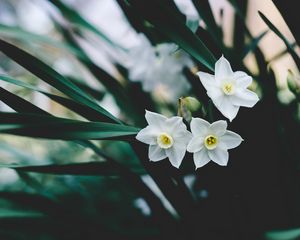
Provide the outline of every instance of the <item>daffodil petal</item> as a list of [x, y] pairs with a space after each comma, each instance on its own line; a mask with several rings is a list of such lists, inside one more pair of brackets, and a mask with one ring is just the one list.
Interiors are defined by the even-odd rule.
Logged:
[[244, 90], [235, 92], [237, 93], [235, 94], [230, 96], [231, 103], [237, 106], [242, 106], [251, 108], [252, 107], [259, 101], [257, 94], [247, 89]]
[[168, 118], [165, 122], [165, 125], [168, 130], [170, 133], [170, 134], [176, 130], [185, 130], [187, 129], [185, 124], [181, 124], [183, 123], [183, 121], [182, 117], [175, 116], [175, 117]]
[[136, 139], [144, 143], [154, 145], [152, 144], [156, 144], [156, 140], [158, 133], [157, 129], [151, 126], [147, 126], [147, 127], [139, 131], [139, 132], [136, 137]]
[[220, 87], [214, 87], [216, 88], [211, 88], [208, 90], [207, 91], [207, 95], [212, 99], [218, 99], [220, 97], [224, 96], [224, 94]]
[[194, 153], [193, 156], [194, 162], [196, 169], [201, 167], [207, 164], [210, 160], [209, 155], [208, 157], [208, 152], [207, 150], [203, 148], [203, 149], [199, 151]]
[[239, 108], [239, 106], [235, 105], [234, 106], [228, 97], [229, 96], [226, 96], [213, 100], [218, 110], [227, 118], [231, 121], [235, 118], [238, 112]]
[[247, 73], [246, 73], [242, 71], [236, 71], [233, 73], [233, 77], [235, 80], [239, 78], [244, 78], [242, 77], [248, 76]]
[[227, 149], [231, 149], [236, 147], [240, 145], [243, 140], [241, 136], [238, 134], [227, 130], [225, 134], [224, 135], [220, 137], [220, 142], [225, 145]]
[[228, 151], [224, 149], [220, 148], [217, 147], [217, 148], [208, 151], [208, 155], [211, 160], [219, 165], [224, 166], [226, 166], [228, 162], [229, 156]]
[[191, 123], [190, 125], [193, 136], [202, 136], [206, 135], [208, 130], [211, 124], [203, 119], [197, 118], [192, 118]]
[[174, 137], [176, 143], [181, 144], [187, 146], [190, 141], [191, 140], [193, 136], [190, 132], [186, 130], [181, 130], [183, 131], [178, 131], [173, 133], [173, 137]]
[[152, 161], [156, 161], [154, 162], [159, 161], [165, 159], [167, 156], [165, 150], [161, 148], [157, 145], [150, 145], [149, 148], [148, 156], [151, 162]]
[[215, 122], [210, 125], [210, 129], [212, 133], [218, 136], [222, 136], [226, 131], [227, 127], [227, 122], [223, 120], [220, 120]]
[[233, 76], [234, 76], [235, 81], [238, 87], [245, 89], [252, 83], [252, 77], [248, 75], [244, 72], [240, 71], [236, 71]]
[[222, 79], [230, 77], [233, 75], [233, 70], [232, 72], [231, 66], [227, 59], [223, 56], [215, 63], [215, 75], [216, 79]]
[[174, 167], [179, 168], [184, 157], [186, 152], [186, 146], [180, 145], [182, 144], [176, 144], [176, 143], [170, 148], [165, 150], [166, 154], [169, 159], [170, 162]]
[[200, 151], [203, 148], [204, 144], [203, 146], [204, 139], [203, 137], [195, 136], [197, 137], [193, 137], [190, 141], [187, 147], [187, 151], [193, 153]]
[[216, 85], [216, 81], [214, 75], [208, 73], [202, 72], [198, 72], [197, 74], [199, 77], [201, 82], [207, 91], [210, 87], [214, 87]]
[[160, 114], [156, 113], [146, 110], [146, 112], [145, 117], [149, 125], [154, 125], [159, 126], [164, 125], [164, 124], [167, 119], [168, 118]]

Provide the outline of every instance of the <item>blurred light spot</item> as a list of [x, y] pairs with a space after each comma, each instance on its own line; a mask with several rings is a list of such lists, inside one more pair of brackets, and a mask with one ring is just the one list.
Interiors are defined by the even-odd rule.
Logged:
[[142, 213], [143, 215], [148, 216], [151, 214], [151, 210], [146, 202], [143, 198], [139, 198], [135, 200], [133, 204], [134, 204], [135, 207], [139, 209]]
[[197, 196], [201, 199], [205, 199], [209, 197], [209, 194], [207, 190], [203, 189], [202, 189], [198, 191]]

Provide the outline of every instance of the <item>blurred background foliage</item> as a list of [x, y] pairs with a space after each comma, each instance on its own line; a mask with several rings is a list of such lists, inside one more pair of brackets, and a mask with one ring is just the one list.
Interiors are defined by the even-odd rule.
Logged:
[[[260, 1], [212, 0], [141, 1], [135, 0], [48, 0], [0, 0], [0, 124], [0, 239], [9, 239], [123, 239], [238, 239], [296, 240], [300, 238], [300, 187], [299, 163], [300, 111], [299, 43], [300, 35], [297, 1], [269, 0]], [[195, 172], [192, 165], [192, 157], [188, 154], [180, 170], [173, 169], [167, 161], [149, 163], [145, 146], [133, 141], [138, 129], [145, 126], [144, 113], [145, 109], [163, 113], [168, 116], [180, 114], [188, 121], [191, 116], [204, 118], [210, 121], [223, 118], [211, 104], [195, 72], [200, 71], [213, 71], [215, 61], [223, 54], [231, 63], [234, 70], [242, 70], [253, 76], [252, 90], [259, 94], [261, 101], [251, 110], [241, 109], [238, 117], [231, 123], [230, 128], [242, 135], [246, 142], [230, 153], [229, 167], [224, 168], [211, 163]], [[200, 101], [191, 113], [186, 98], [177, 99], [187, 96], [193, 96]], [[147, 51], [151, 52], [153, 60], [148, 59]]]

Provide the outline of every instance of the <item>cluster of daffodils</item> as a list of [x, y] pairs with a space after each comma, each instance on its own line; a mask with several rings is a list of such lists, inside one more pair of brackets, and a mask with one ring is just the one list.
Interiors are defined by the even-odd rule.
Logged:
[[[177, 116], [168, 118], [160, 114], [148, 111], [147, 110], [145, 115], [148, 125], [137, 134], [136, 139], [144, 143], [149, 145], [149, 160], [156, 162], [168, 158], [170, 162], [174, 167], [179, 168], [185, 155], [186, 151], [193, 153], [194, 162], [196, 169], [201, 167], [212, 161], [222, 166], [226, 166], [229, 158], [228, 150], [239, 146], [243, 140], [241, 136], [231, 131], [227, 130], [227, 121], [221, 120], [211, 123], [199, 118], [192, 118], [190, 125], [191, 133], [187, 128], [182, 118]], [[227, 118], [231, 121], [235, 118], [240, 107], [253, 107], [259, 99], [255, 93], [246, 88], [252, 83], [252, 78], [242, 71], [233, 72], [229, 63], [223, 56], [216, 62], [215, 69], [215, 75], [202, 72], [197, 73], [201, 82], [207, 91], [207, 93], [218, 110]]]
[[[184, 94], [190, 89], [190, 85], [182, 71], [184, 67], [192, 67], [193, 63], [186, 53], [178, 50], [176, 45], [167, 43], [160, 44], [154, 47], [143, 34], [139, 34], [139, 43], [129, 51], [128, 56], [127, 66], [130, 80], [137, 82], [141, 82], [144, 91], [155, 93], [167, 102], [177, 101], [178, 98]], [[175, 81], [177, 85], [173, 85]]]
[[150, 111], [146, 111], [146, 119], [149, 125], [140, 131], [136, 137], [140, 141], [149, 145], [149, 160], [156, 162], [168, 158], [170, 162], [174, 167], [179, 168], [185, 155], [186, 151], [193, 153], [194, 163], [197, 168], [201, 167], [208, 163], [210, 160], [222, 166], [226, 166], [228, 161], [228, 149], [234, 148], [241, 144], [242, 138], [237, 134], [227, 130], [227, 124], [225, 120], [217, 121], [211, 124], [208, 122], [200, 118], [192, 118], [191, 125], [191, 132], [189, 132], [181, 117], [174, 117], [168, 118], [162, 115]]

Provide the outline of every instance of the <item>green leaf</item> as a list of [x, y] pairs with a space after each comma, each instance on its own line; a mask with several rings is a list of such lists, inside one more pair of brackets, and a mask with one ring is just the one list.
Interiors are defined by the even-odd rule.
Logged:
[[105, 90], [102, 90], [96, 89], [88, 85], [82, 80], [77, 79], [71, 76], [65, 76], [65, 78], [69, 79], [71, 82], [81, 89], [94, 98], [99, 101], [103, 100], [103, 97], [106, 95]]
[[299, 239], [300, 235], [300, 228], [295, 229], [280, 231], [272, 231], [268, 232], [265, 234], [265, 238], [268, 240], [295, 240]]
[[69, 7], [62, 2], [58, 0], [49, 0], [52, 4], [56, 6], [66, 19], [68, 19], [71, 23], [76, 24], [81, 27], [86, 29], [94, 33], [100, 37], [114, 47], [124, 50], [124, 48], [119, 45], [115, 43], [102, 32], [97, 28], [95, 27], [82, 17], [80, 14]]
[[128, 97], [125, 92], [123, 87], [118, 80], [113, 77], [93, 62], [77, 42], [73, 35], [70, 33], [69, 29], [66, 28], [60, 24], [54, 19], [53, 20], [53, 21], [56, 27], [61, 33], [68, 43], [81, 52], [81, 54], [85, 56], [86, 57], [82, 58], [78, 57], [79, 60], [93, 75], [113, 96], [118, 104], [120, 106], [125, 109], [131, 106], [128, 103]]
[[[289, 50], [285, 49], [281, 51], [278, 53], [274, 55], [276, 56], [274, 56], [269, 60], [268, 61], [269, 63], [273, 61], [277, 60], [282, 57], [289, 52], [287, 51]], [[293, 49], [297, 46], [297, 43], [295, 42], [290, 45], [294, 48]]]
[[30, 172], [48, 174], [71, 175], [77, 175], [100, 176], [118, 176], [121, 174], [119, 164], [112, 161], [106, 161], [104, 162], [90, 162], [78, 163], [64, 164], [56, 165], [58, 164], [40, 165], [34, 165], [26, 166], [11, 164], [0, 164], [0, 167], [11, 168], [23, 172]]
[[229, 0], [230, 2], [238, 7], [239, 11], [240, 12], [235, 11], [233, 29], [233, 40], [234, 52], [236, 52], [236, 54], [241, 54], [245, 48], [246, 47], [245, 44], [246, 44], [245, 39], [246, 27], [244, 23], [245, 22], [240, 21], [240, 19], [239, 15], [246, 16], [247, 14], [248, 0], [242, 1], [244, 2], [233, 0]]
[[[254, 50], [254, 53], [258, 67], [260, 75], [258, 77], [259, 82], [264, 90], [267, 91], [267, 89], [271, 86], [266, 86], [269, 85], [269, 81], [265, 80], [268, 79], [268, 72], [266, 67], [267, 65], [264, 55], [258, 45]], [[235, 0], [229, 0], [235, 10], [236, 16], [240, 18], [240, 22], [244, 25], [245, 34], [250, 38], [250, 41], [253, 41], [254, 39], [246, 23], [247, 21], [245, 14], [241, 8], [240, 3]], [[242, 62], [241, 60], [238, 61]]]
[[2, 101], [17, 112], [30, 113], [49, 114], [49, 113], [34, 105], [20, 97], [0, 87], [0, 100]]
[[221, 29], [220, 26], [218, 26], [216, 22], [211, 8], [208, 0], [204, 0], [200, 1], [193, 0], [193, 4], [194, 4], [201, 18], [205, 23], [207, 27], [207, 30], [213, 39], [216, 44], [217, 44], [219, 48], [224, 50], [223, 38], [223, 34]]
[[246, 46], [242, 55], [242, 58], [245, 58], [246, 57], [248, 53], [253, 52], [257, 47], [260, 41], [268, 32], [269, 31], [265, 31], [263, 32], [256, 37], [252, 39], [250, 43]]
[[[54, 101], [84, 117], [89, 120], [94, 121], [105, 121], [108, 119], [105, 117], [103, 117], [103, 115], [88, 106], [83, 105], [74, 101], [70, 99], [59, 96], [52, 94], [49, 93], [39, 89], [32, 85], [12, 78], [8, 76], [2, 75], [0, 75], [0, 80], [28, 89], [38, 92], [48, 97]], [[4, 102], [9, 100], [8, 99], [8, 95], [11, 95], [11, 93], [7, 93], [0, 96], [0, 97]], [[29, 103], [30, 107], [30, 108], [35, 107], [35, 106]], [[31, 108], [30, 111], [23, 111], [26, 112], [32, 112]], [[28, 105], [27, 103], [23, 103], [24, 105]], [[12, 101], [11, 102], [16, 104], [16, 102]], [[1, 94], [1, 90], [0, 88], [0, 92]]]
[[0, 39], [0, 50], [6, 55], [35, 75], [55, 88], [59, 90], [74, 100], [82, 104], [90, 107], [97, 111], [107, 118], [107, 121], [112, 121], [116, 122], [121, 123], [120, 121], [103, 108], [98, 105], [95, 101], [74, 84], [65, 78], [57, 72], [51, 68], [43, 62], [26, 52], [20, 49], [15, 46]]
[[[152, 109], [152, 103], [151, 106], [147, 105], [146, 101], [140, 101], [139, 104], [136, 104], [136, 98], [133, 97], [137, 95], [143, 99], [147, 99], [147, 95], [138, 88], [136, 88], [132, 94], [131, 89], [132, 83], [128, 83], [128, 80], [126, 80], [126, 84], [122, 84], [116, 79], [98, 66], [87, 56], [84, 59], [78, 58], [79, 60], [94, 76], [111, 94], [114, 98], [116, 102], [126, 115], [127, 116], [134, 120], [134, 122], [140, 124], [142, 119], [141, 117], [144, 113], [144, 108]], [[72, 34], [71, 35], [68, 29], [62, 26], [54, 20], [54, 22], [57, 28], [63, 35], [66, 40], [73, 46], [81, 51], [85, 54], [84, 50], [80, 46]], [[147, 106], [146, 108], [145, 103]]]
[[39, 43], [46, 44], [59, 49], [66, 50], [80, 57], [84, 57], [79, 50], [64, 42], [55, 40], [47, 36], [33, 33], [26, 31], [20, 28], [15, 26], [11, 26], [0, 24], [0, 36], [2, 36], [20, 40], [24, 41], [28, 43], [36, 42]]
[[198, 20], [193, 20], [187, 19], [186, 22], [186, 26], [194, 33], [196, 32], [199, 26], [199, 20], [197, 19]]
[[287, 2], [284, 0], [273, 0], [272, 2], [274, 3], [281, 14], [287, 25], [291, 31], [296, 40], [297, 43], [300, 44], [300, 33], [298, 17], [299, 11], [299, 5], [298, 1], [289, 1], [287, 5]]
[[42, 124], [46, 123], [61, 122], [82, 122], [80, 121], [64, 118], [55, 117], [47, 113], [49, 115], [37, 113], [25, 113], [5, 112], [0, 112], [1, 119], [0, 120], [0, 124], [10, 124], [8, 123], [14, 124], [33, 125], [42, 122]]
[[[32, 114], [8, 113], [0, 112], [0, 124], [3, 126], [11, 126], [4, 129], [0, 129], [0, 133], [4, 133], [22, 136], [44, 138], [51, 139], [74, 140], [105, 139], [115, 139], [122, 140], [131, 138], [137, 134], [140, 129], [134, 127], [117, 124], [100, 122], [85, 122], [49, 116], [44, 115]], [[20, 125], [14, 128], [13, 124]]]
[[294, 49], [287, 39], [285, 37], [278, 29], [262, 12], [258, 11], [259, 14], [262, 19], [273, 32], [283, 41], [286, 46], [289, 53], [290, 53], [298, 68], [300, 69], [300, 59], [296, 52], [295, 53]]
[[128, 0], [127, 2], [135, 9], [136, 13], [138, 13], [148, 21], [156, 28], [166, 35], [183, 49], [209, 69], [214, 71], [214, 64], [216, 60], [214, 56], [210, 51], [204, 44], [185, 24], [181, 19], [178, 19], [177, 15], [173, 13], [163, 1], [150, 1]]
[[1, 208], [0, 211], [0, 219], [7, 218], [37, 218], [42, 217], [45, 215], [41, 213], [36, 211], [23, 210], [19, 209], [5, 209]]

